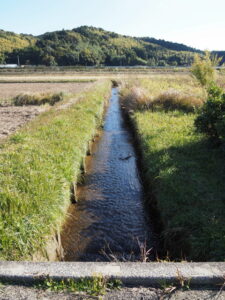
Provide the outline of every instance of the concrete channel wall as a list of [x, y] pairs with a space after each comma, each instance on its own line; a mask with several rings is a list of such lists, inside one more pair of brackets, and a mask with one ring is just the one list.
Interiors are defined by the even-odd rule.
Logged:
[[140, 286], [158, 286], [163, 283], [178, 283], [187, 282], [193, 286], [211, 286], [222, 285], [225, 280], [225, 263], [141, 263], [133, 263], [129, 262], [125, 263], [87, 262], [45, 262], [41, 263], [27, 262], [12, 262], [2, 261], [0, 264], [0, 281], [19, 283], [34, 283], [46, 278], [50, 278], [56, 280], [64, 280], [70, 278], [77, 280], [84, 278], [90, 278], [99, 275], [120, 279], [124, 285]]

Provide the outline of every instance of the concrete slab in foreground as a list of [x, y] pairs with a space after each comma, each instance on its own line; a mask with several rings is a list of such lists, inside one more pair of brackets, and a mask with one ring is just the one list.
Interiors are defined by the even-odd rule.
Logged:
[[112, 278], [119, 278], [125, 285], [142, 286], [158, 286], [163, 282], [172, 283], [179, 282], [182, 280], [190, 281], [190, 285], [196, 285], [200, 286], [204, 285], [211, 286], [222, 285], [225, 280], [225, 263], [133, 263], [129, 262], [125, 263], [86, 262], [45, 262], [41, 263], [25, 262], [12, 262], [2, 261], [0, 264], [0, 281], [5, 281], [19, 283], [32, 283], [46, 277], [56, 280], [69, 279], [67, 278], [80, 279], [85, 277], [89, 278], [99, 274]]

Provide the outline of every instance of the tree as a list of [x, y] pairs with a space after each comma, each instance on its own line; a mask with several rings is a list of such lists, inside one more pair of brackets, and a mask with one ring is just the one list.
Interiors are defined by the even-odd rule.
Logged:
[[206, 134], [214, 139], [219, 140], [225, 141], [225, 94], [223, 89], [219, 87], [214, 83], [208, 89], [208, 98], [199, 112], [197, 117], [195, 121], [195, 125], [198, 131]]
[[5, 63], [5, 55], [2, 53], [0, 53], [0, 62], [1, 64]]
[[219, 63], [222, 60], [216, 56], [211, 56], [209, 51], [205, 51], [205, 55], [203, 57], [198, 54], [195, 54], [194, 59], [194, 61], [191, 68], [191, 72], [198, 81], [203, 87], [208, 87], [215, 79], [215, 68]]
[[218, 140], [225, 140], [225, 94], [223, 89], [218, 86], [215, 82], [215, 66], [218, 65], [222, 58], [217, 58], [217, 56], [210, 57], [210, 53], [207, 51], [202, 59], [199, 55], [195, 56], [194, 62], [191, 69], [192, 73], [200, 83], [202, 86], [207, 88], [207, 100], [202, 107], [198, 112], [197, 118], [195, 120], [195, 125], [198, 131], [206, 134], [212, 138]]
[[44, 55], [42, 59], [42, 63], [46, 65], [47, 66], [56, 66], [57, 64], [54, 57], [51, 55], [47, 55], [49, 54], [45, 55]]

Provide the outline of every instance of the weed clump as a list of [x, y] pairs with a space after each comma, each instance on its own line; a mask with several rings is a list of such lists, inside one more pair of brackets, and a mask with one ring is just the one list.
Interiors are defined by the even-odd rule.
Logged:
[[54, 94], [21, 94], [16, 96], [13, 100], [13, 104], [16, 106], [35, 105], [43, 105], [47, 103], [50, 105], [53, 105], [58, 102], [63, 100], [64, 96], [63, 93], [56, 93]]
[[116, 289], [120, 289], [121, 284], [122, 284], [120, 280], [116, 279], [111, 280], [101, 275], [97, 275], [90, 279], [86, 278], [80, 280], [66, 279], [68, 280], [55, 281], [51, 279], [46, 279], [43, 283], [38, 286], [38, 288], [42, 289], [46, 289], [51, 291], [60, 292], [64, 291], [69, 292], [83, 292], [89, 295], [94, 296], [104, 295], [108, 290]]

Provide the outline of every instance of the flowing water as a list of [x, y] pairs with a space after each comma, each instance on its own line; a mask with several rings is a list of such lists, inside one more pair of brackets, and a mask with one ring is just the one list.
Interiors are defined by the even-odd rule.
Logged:
[[65, 250], [65, 261], [106, 261], [111, 259], [126, 260], [134, 260], [139, 259], [140, 253], [140, 249], [146, 242], [146, 248], [153, 247], [152, 234], [144, 208], [143, 199], [143, 190], [138, 172], [136, 154], [132, 141], [132, 137], [123, 119], [119, 102], [118, 90], [113, 88], [109, 106], [106, 114], [104, 126], [101, 136], [94, 146], [91, 158], [87, 162], [87, 172], [85, 176], [85, 185], [79, 188], [79, 200], [77, 204], [72, 204], [69, 210], [69, 216], [62, 232], [62, 245]]

